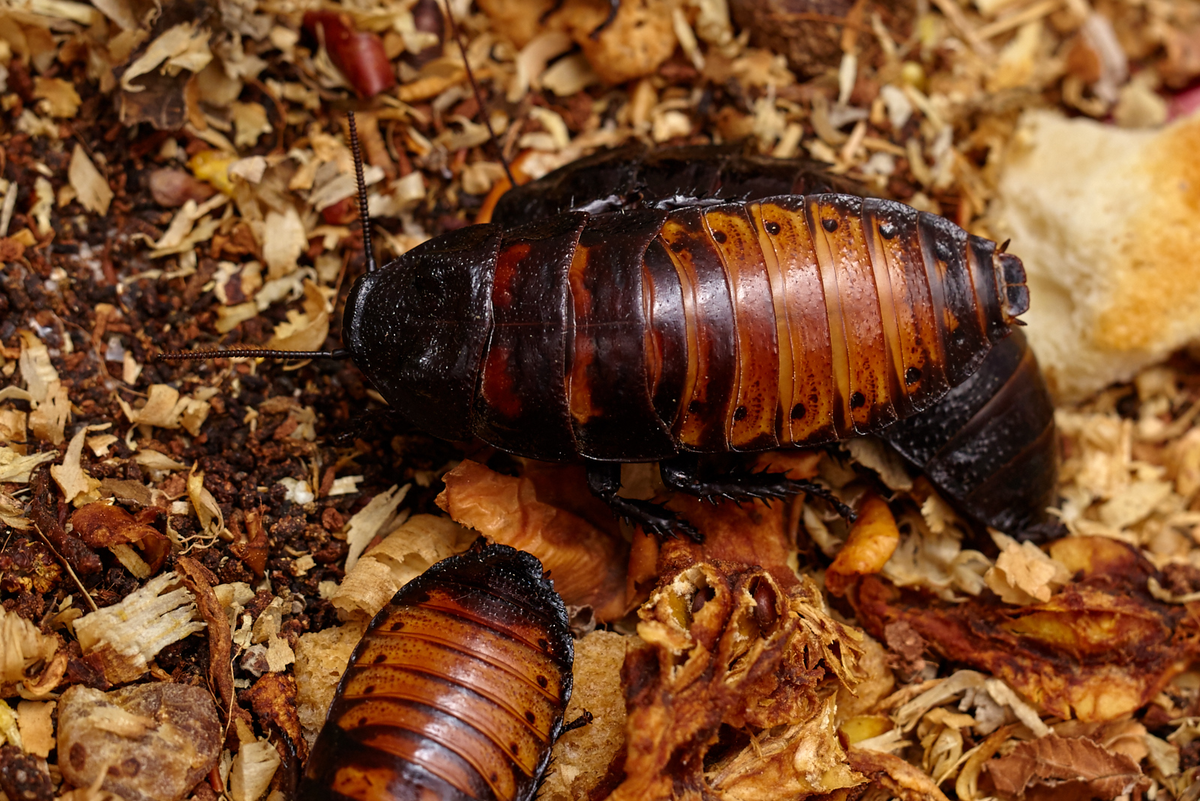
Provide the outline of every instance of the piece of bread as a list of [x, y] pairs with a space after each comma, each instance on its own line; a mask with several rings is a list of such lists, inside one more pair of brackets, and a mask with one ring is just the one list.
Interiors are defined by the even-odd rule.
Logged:
[[1200, 113], [1153, 131], [1124, 130], [1087, 119], [1068, 119], [1053, 111], [1026, 111], [1006, 155], [988, 225], [999, 240], [1011, 238], [1010, 251], [1022, 259], [1028, 272], [1032, 306], [1024, 318], [1030, 340], [1054, 393], [1060, 400], [1079, 399], [1114, 382], [1129, 380], [1137, 372], [1200, 336]]

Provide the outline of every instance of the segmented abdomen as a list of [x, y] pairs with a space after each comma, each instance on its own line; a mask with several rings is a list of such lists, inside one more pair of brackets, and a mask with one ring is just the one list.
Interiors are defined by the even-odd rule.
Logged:
[[373, 622], [354, 653], [308, 763], [299, 795], [300, 799], [465, 799], [527, 801], [533, 796], [549, 760], [550, 748], [562, 729], [564, 711], [571, 692], [573, 651], [565, 609], [534, 556], [497, 544], [440, 562], [403, 588]]
[[541, 458], [639, 461], [690, 451], [762, 450], [783, 445], [812, 445], [873, 432], [925, 409], [970, 375], [1029, 302], [1021, 262], [942, 219], [891, 201], [825, 193], [665, 210], [640, 209], [600, 214], [570, 213], [503, 232], [494, 262], [489, 331], [472, 404], [475, 434], [505, 450]]

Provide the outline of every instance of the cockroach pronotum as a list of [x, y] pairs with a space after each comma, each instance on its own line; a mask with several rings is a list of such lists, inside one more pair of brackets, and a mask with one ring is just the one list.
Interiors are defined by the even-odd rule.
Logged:
[[491, 801], [528, 801], [533, 798], [549, 762], [551, 746], [570, 725], [563, 720], [572, 689], [573, 646], [565, 607], [536, 557], [503, 545], [490, 545], [441, 561], [402, 588], [374, 619], [351, 658], [305, 770], [298, 795], [300, 801], [351, 799], [487, 799]]
[[[432, 435], [451, 440], [479, 439], [506, 452], [542, 460], [585, 460], [591, 488], [620, 514], [659, 534], [694, 531], [656, 504], [617, 496], [621, 462], [658, 461], [666, 487], [704, 497], [776, 497], [816, 486], [759, 473], [702, 480], [692, 455], [817, 445], [877, 433], [928, 410], [974, 375], [1029, 303], [1024, 270], [1018, 258], [943, 219], [897, 202], [833, 192], [759, 196], [778, 189], [761, 168], [723, 167], [707, 178], [706, 198], [671, 180], [664, 199], [645, 168], [609, 194], [607, 211], [563, 210], [523, 224], [489, 223], [469, 226], [426, 241], [380, 269], [371, 252], [357, 143], [352, 126], [368, 271], [352, 287], [343, 316], [343, 350], [311, 352], [238, 349], [219, 352], [225, 356], [351, 358], [398, 414]], [[1016, 496], [1025, 506], [978, 517], [1017, 533], [1043, 520], [1045, 484]], [[576, 207], [604, 199], [613, 182], [592, 179], [627, 156], [599, 157], [574, 174], [591, 180], [592, 192], [567, 192]], [[1034, 445], [1044, 475], [1053, 475], [1053, 432]], [[987, 479], [1008, 464], [985, 451], [973, 471]], [[792, 164], [793, 186], [821, 186], [815, 170]], [[977, 445], [1029, 433], [976, 421], [990, 430]], [[1045, 395], [1035, 369], [1020, 372], [1018, 380]], [[518, 191], [532, 197], [556, 179], [553, 174]], [[1045, 411], [1039, 412], [1035, 437], [1045, 433]], [[207, 354], [172, 353], [159, 358], [195, 358]], [[902, 453], [925, 453], [918, 443]], [[908, 425], [910, 441], [922, 428]], [[972, 512], [970, 486], [963, 500]]]

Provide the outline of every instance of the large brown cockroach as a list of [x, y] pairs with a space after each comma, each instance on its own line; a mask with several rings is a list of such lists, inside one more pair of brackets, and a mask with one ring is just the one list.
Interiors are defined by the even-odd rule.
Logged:
[[491, 545], [443, 560], [403, 587], [373, 621], [354, 652], [305, 769], [298, 796], [299, 801], [457, 799], [528, 801], [534, 796], [549, 762], [551, 746], [565, 729], [564, 714], [572, 689], [573, 646], [565, 607], [535, 557], [504, 545]]
[[[1020, 259], [938, 217], [896, 202], [822, 190], [836, 188], [812, 163], [737, 159], [721, 148], [637, 155], [614, 150], [515, 190], [498, 208], [499, 222], [474, 225], [433, 238], [379, 269], [371, 253], [356, 141], [368, 271], [350, 291], [344, 314], [343, 349], [331, 352], [223, 351], [226, 356], [351, 358], [394, 409], [423, 431], [448, 440], [478, 439], [511, 453], [540, 460], [585, 460], [592, 489], [621, 514], [660, 534], [694, 531], [656, 504], [617, 496], [621, 462], [659, 461], [666, 487], [704, 497], [775, 497], [815, 487], [770, 474], [740, 474], [709, 482], [698, 477], [693, 455], [824, 444], [887, 430], [926, 411], [975, 375], [1029, 303]], [[1043, 406], [993, 422], [953, 400], [963, 429], [931, 450], [926, 429], [942, 429], [942, 409], [901, 428], [897, 446], [982, 520], [1017, 534], [1043, 520], [1054, 471], [1052, 418], [1037, 368], [1012, 371], [1033, 361], [1020, 338], [995, 357], [977, 383], [1000, 405], [1013, 395], [1036, 396]], [[972, 480], [957, 486], [959, 456], [970, 456]]]

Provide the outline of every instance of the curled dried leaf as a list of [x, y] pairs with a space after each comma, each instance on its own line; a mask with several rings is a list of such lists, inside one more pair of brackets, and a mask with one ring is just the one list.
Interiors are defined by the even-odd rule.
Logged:
[[628, 562], [628, 547], [623, 540], [594, 526], [580, 516], [540, 498], [544, 494], [532, 478], [503, 476], [476, 462], [465, 460], [444, 476], [446, 488], [437, 501], [455, 521], [472, 528], [494, 541], [524, 550], [538, 557], [555, 582], [555, 587], [568, 605], [593, 607], [598, 621], [620, 618], [626, 611], [626, 585], [624, 568]]
[[857, 518], [851, 529], [846, 543], [826, 572], [826, 587], [832, 594], [841, 596], [858, 577], [878, 573], [892, 556], [900, 541], [900, 532], [886, 503], [879, 496], [872, 495], [860, 505]]
[[1002, 798], [1085, 797], [1108, 801], [1122, 797], [1138, 797], [1150, 787], [1150, 778], [1142, 774], [1136, 762], [1125, 755], [1111, 752], [1087, 738], [1067, 738], [1052, 735], [1033, 741], [1020, 743], [1009, 753], [985, 763], [984, 767]]

